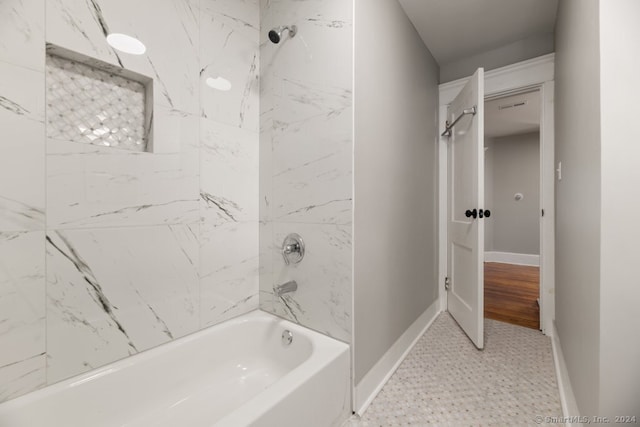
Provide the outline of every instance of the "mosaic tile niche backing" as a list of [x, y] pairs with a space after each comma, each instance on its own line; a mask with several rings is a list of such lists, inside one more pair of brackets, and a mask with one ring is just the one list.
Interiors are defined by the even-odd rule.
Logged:
[[56, 139], [118, 148], [142, 152], [147, 151], [147, 136], [145, 130], [145, 84], [68, 59], [59, 56], [48, 54], [46, 60], [47, 118], [47, 137]]

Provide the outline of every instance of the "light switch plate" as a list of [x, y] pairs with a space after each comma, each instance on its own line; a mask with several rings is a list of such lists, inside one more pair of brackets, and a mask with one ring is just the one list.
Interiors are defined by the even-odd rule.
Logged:
[[562, 161], [558, 162], [558, 168], [556, 169], [558, 181], [561, 181], [562, 179]]

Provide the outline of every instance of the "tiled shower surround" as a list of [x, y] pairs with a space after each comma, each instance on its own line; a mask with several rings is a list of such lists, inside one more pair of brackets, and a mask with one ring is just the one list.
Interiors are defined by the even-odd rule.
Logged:
[[[303, 1], [289, 0], [261, 0], [260, 187], [260, 308], [269, 311], [346, 342], [351, 342], [352, 256], [352, 103], [352, 25], [353, 2], [341, 0]], [[281, 253], [281, 245], [286, 235], [293, 232], [300, 234], [306, 243], [306, 256], [300, 264], [285, 265]], [[293, 39], [286, 34], [278, 46], [268, 42], [267, 34], [272, 27], [296, 24], [299, 32]], [[274, 297], [273, 286], [295, 279], [299, 290], [280, 298]]]
[[[5, 0], [0, 6], [0, 170], [0, 402], [164, 343], [259, 307], [344, 341], [351, 342], [352, 82], [352, 2], [343, 0], [31, 0]], [[140, 151], [78, 141], [76, 134], [55, 121], [51, 98], [46, 86], [45, 55], [59, 49], [113, 70], [124, 69], [153, 80], [150, 146]], [[283, 238], [290, 232], [301, 234], [307, 245], [307, 255], [301, 264], [285, 266], [279, 251]], [[144, 56], [122, 54], [109, 47], [104, 36], [112, 31], [129, 34], [146, 43]], [[299, 35], [273, 46], [265, 36], [273, 26], [297, 24]], [[298, 281], [299, 290], [280, 299], [273, 296], [273, 286], [291, 279]], [[218, 91], [207, 86], [206, 80], [220, 76], [231, 81], [231, 91]]]
[[[258, 307], [259, 7], [257, 0], [91, 0], [3, 0], [0, 4], [0, 228], [0, 402], [185, 335]], [[70, 132], [59, 132], [46, 86], [45, 49], [49, 44], [153, 79], [153, 148], [147, 152], [77, 142]], [[141, 39], [148, 49], [142, 57], [119, 53], [106, 45], [105, 32], [123, 32]], [[232, 82], [229, 92], [212, 90], [203, 82], [220, 74]]]

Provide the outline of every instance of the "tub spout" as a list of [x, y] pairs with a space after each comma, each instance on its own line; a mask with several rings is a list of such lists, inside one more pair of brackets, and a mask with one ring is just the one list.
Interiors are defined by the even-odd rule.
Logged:
[[283, 294], [292, 292], [297, 290], [298, 287], [297, 282], [292, 280], [278, 286], [274, 287], [274, 292], [277, 297], [282, 297]]

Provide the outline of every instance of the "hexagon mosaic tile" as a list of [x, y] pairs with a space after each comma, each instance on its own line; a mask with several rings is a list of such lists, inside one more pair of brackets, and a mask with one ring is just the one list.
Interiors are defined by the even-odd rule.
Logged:
[[361, 417], [353, 416], [342, 427], [382, 427], [405, 426], [501, 426], [547, 425], [549, 421], [562, 416], [561, 406], [555, 372], [550, 339], [538, 331], [492, 320], [485, 319], [485, 350], [478, 351], [448, 313], [441, 313], [412, 350]]
[[113, 147], [135, 151], [146, 151], [147, 143], [145, 136], [145, 87], [142, 83], [71, 60], [53, 55], [47, 55], [46, 68], [47, 108], [47, 137], [55, 139]]

